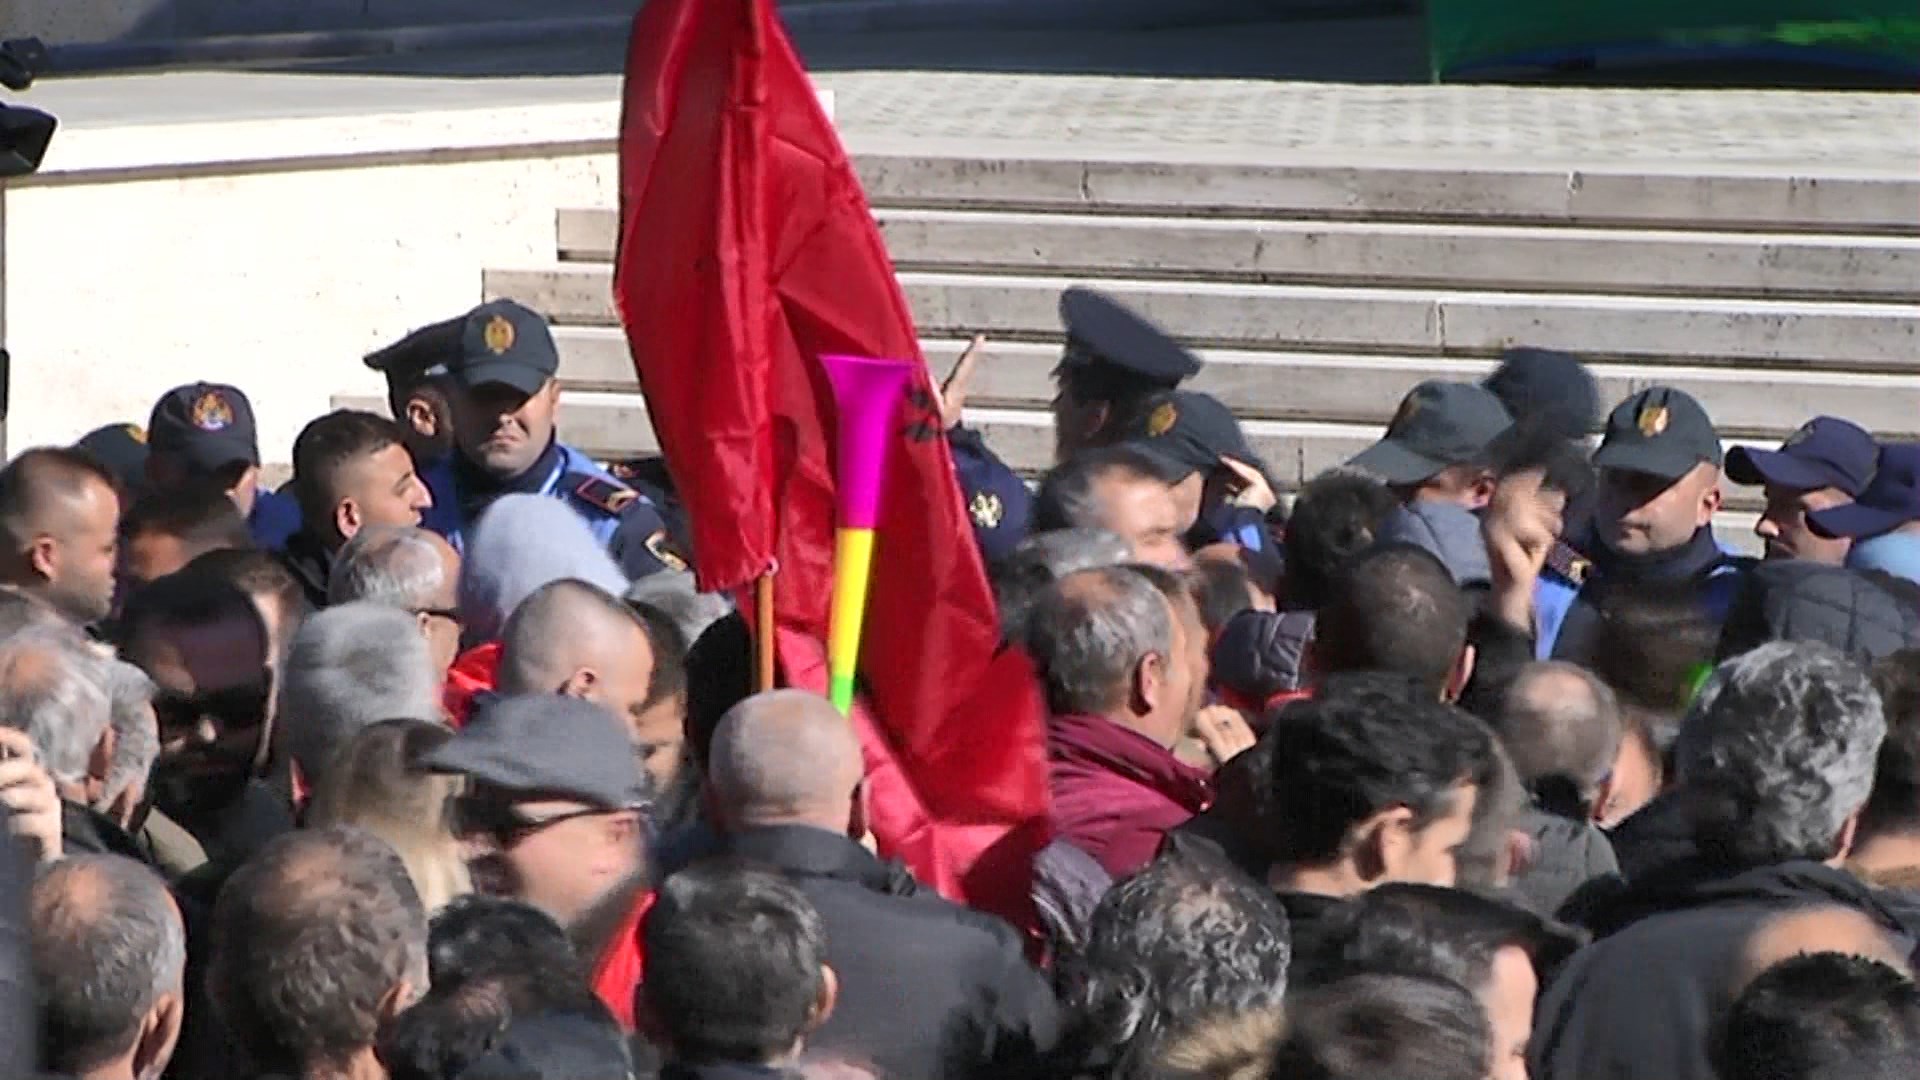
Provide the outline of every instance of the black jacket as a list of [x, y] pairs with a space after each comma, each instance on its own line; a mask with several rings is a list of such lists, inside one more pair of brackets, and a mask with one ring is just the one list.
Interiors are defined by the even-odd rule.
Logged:
[[158, 870], [151, 851], [111, 819], [85, 805], [62, 800], [62, 835], [63, 849], [66, 854], [112, 854], [134, 859]]
[[1766, 917], [1788, 908], [1817, 904], [1839, 904], [1856, 908], [1903, 936], [1913, 934], [1870, 888], [1846, 872], [1813, 862], [1796, 861], [1719, 877], [1694, 865], [1669, 868], [1632, 885], [1594, 913], [1589, 926], [1600, 940], [1568, 961], [1539, 1000], [1530, 1055], [1533, 1080], [1714, 1080], [1708, 1056], [1711, 1033], [1729, 990], [1726, 980], [1745, 941]]
[[1920, 585], [1884, 574], [1796, 560], [1771, 560], [1755, 566], [1748, 574], [1723, 627], [1717, 655], [1728, 658], [1773, 640], [1825, 642], [1865, 665], [1920, 642]]
[[326, 607], [328, 602], [328, 587], [332, 560], [332, 556], [311, 533], [303, 529], [289, 538], [284, 548], [278, 555], [280, 561], [298, 581], [309, 604], [316, 610]]
[[1058, 1035], [1058, 1006], [1048, 986], [1026, 961], [1019, 936], [1007, 924], [920, 890], [906, 871], [882, 861], [845, 836], [805, 826], [772, 826], [742, 831], [726, 837], [723, 854], [774, 868], [799, 887], [819, 910], [828, 934], [829, 962], [839, 976], [840, 998], [833, 1015], [807, 1042], [814, 1054], [873, 1063], [875, 1074], [888, 1080], [944, 1080], [1001, 1076], [1030, 1062], [1027, 1055], [1050, 1050]]

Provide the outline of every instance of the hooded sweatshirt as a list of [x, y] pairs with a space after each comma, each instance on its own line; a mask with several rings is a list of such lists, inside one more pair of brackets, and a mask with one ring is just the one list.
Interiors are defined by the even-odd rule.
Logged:
[[1490, 562], [1481, 530], [1481, 519], [1474, 512], [1454, 503], [1419, 500], [1393, 511], [1383, 522], [1377, 535], [1378, 543], [1408, 543], [1432, 553], [1446, 566], [1457, 584], [1463, 587], [1487, 585], [1491, 580]]

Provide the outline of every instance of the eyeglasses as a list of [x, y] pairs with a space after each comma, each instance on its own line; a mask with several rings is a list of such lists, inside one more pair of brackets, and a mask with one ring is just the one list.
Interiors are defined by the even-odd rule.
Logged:
[[157, 724], [162, 733], [178, 732], [195, 727], [203, 717], [211, 718], [217, 727], [226, 730], [244, 730], [260, 726], [265, 720], [270, 691], [263, 687], [243, 687], [189, 696], [161, 693], [153, 701]]
[[458, 795], [450, 801], [449, 829], [457, 836], [489, 835], [502, 839], [519, 839], [563, 822], [583, 818], [645, 811], [644, 805], [616, 808], [590, 807], [537, 818], [522, 814], [512, 805], [482, 796]]

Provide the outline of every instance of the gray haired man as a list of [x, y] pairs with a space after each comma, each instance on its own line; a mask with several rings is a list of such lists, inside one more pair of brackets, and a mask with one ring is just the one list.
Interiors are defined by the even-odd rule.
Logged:
[[29, 758], [50, 777], [60, 803], [60, 849], [67, 852], [116, 853], [145, 861], [146, 855], [120, 825], [92, 807], [106, 780], [116, 741], [111, 725], [111, 701], [103, 687], [108, 662], [68, 633], [28, 630], [0, 643], [0, 727], [23, 733], [30, 748]]
[[1830, 647], [1808, 643], [1772, 643], [1725, 662], [1711, 677], [1684, 722], [1676, 747], [1679, 785], [1697, 851], [1682, 862], [1642, 876], [1609, 902], [1596, 905], [1585, 922], [1602, 940], [1570, 961], [1541, 999], [1535, 1031], [1550, 1033], [1532, 1047], [1532, 1075], [1540, 1080], [1598, 1076], [1706, 1080], [1714, 1076], [1707, 1054], [1713, 1015], [1729, 996], [1728, 980], [1747, 941], [1774, 912], [1833, 903], [1856, 909], [1894, 933], [1912, 939], [1913, 931], [1867, 886], [1842, 869], [1873, 782], [1877, 752], [1887, 730], [1881, 701], [1866, 673]]
[[356, 602], [326, 609], [307, 620], [293, 641], [281, 673], [277, 714], [283, 727], [286, 748], [310, 785], [323, 780], [333, 755], [362, 729], [383, 720], [407, 717], [426, 720], [440, 719], [439, 682], [433, 670], [427, 643], [417, 631], [415, 621], [397, 610], [368, 602]]
[[171, 1060], [181, 1032], [185, 993], [186, 938], [181, 913], [158, 875], [139, 863], [109, 854], [69, 857], [42, 873], [32, 888], [30, 927], [44, 1057], [49, 1065], [75, 1080], [156, 1080]]
[[408, 612], [418, 621], [422, 636], [427, 640], [435, 670], [443, 677], [458, 653], [461, 627], [457, 610], [461, 557], [444, 538], [423, 528], [373, 525], [358, 532], [339, 552], [328, 579], [328, 604], [336, 605], [365, 600]]

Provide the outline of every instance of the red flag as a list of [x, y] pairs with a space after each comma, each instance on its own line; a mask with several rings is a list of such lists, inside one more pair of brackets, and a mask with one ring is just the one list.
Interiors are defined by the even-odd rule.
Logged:
[[621, 148], [622, 219], [615, 292], [655, 429], [690, 519], [699, 579], [705, 588], [739, 588], [776, 563], [776, 610], [782, 664], [789, 684], [823, 691], [833, 546], [833, 398], [818, 356], [837, 353], [914, 361], [914, 376], [891, 451], [860, 665], [868, 708], [857, 709], [880, 845], [941, 891], [1002, 913], [1024, 915], [1031, 855], [1046, 838], [1046, 770], [1041, 700], [1023, 655], [1000, 652], [997, 613], [954, 476], [935, 395], [905, 300], [853, 169], [768, 0], [651, 0], [636, 19], [628, 60]]

